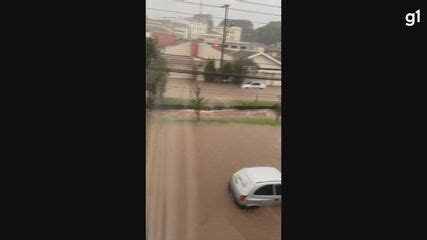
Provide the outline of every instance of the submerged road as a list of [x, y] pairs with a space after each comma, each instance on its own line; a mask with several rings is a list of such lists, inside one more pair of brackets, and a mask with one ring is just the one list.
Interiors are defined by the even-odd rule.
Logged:
[[276, 126], [238, 125], [198, 125], [167, 123], [159, 123], [148, 115], [147, 122], [147, 156], [146, 160], [147, 170], [146, 202], [148, 239], [153, 240], [215, 240], [219, 239], [236, 240], [279, 240], [281, 236], [281, 207], [264, 208], [247, 211], [241, 209], [236, 206], [227, 190], [228, 181], [234, 172], [244, 167], [266, 165], [281, 168], [281, 128]]

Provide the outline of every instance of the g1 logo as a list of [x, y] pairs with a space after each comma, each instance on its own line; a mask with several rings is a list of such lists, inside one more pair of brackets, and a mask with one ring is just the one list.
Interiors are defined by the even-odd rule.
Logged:
[[414, 13], [407, 13], [405, 17], [406, 22], [405, 25], [408, 26], [412, 26], [416, 23], [415, 22], [419, 23], [420, 21], [420, 10], [418, 10]]

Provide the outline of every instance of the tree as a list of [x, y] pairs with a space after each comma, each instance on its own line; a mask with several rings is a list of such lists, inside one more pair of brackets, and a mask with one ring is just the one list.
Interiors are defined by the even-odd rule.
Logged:
[[216, 81], [216, 77], [215, 72], [216, 74], [215, 64], [214, 60], [210, 60], [205, 67], [204, 72], [205, 72], [204, 77], [207, 82], [214, 82]]
[[148, 92], [148, 98], [149, 106], [152, 106], [154, 103], [154, 101], [157, 97], [162, 98], [164, 93], [167, 79], [167, 75], [166, 62], [160, 55], [160, 53], [156, 45], [156, 39], [148, 38], [146, 42], [146, 64], [147, 62], [146, 69], [146, 89]]
[[158, 58], [160, 55], [160, 53], [158, 49], [157, 48], [157, 43], [156, 39], [152, 38], [146, 38], [146, 65], [151, 65], [152, 60]]
[[233, 73], [233, 68], [231, 64], [231, 63], [228, 62], [224, 64], [220, 70], [221, 73], [224, 74], [228, 74], [226, 75], [224, 75], [220, 76], [221, 80], [224, 81], [229, 79], [230, 77], [231, 76], [226, 76], [232, 73]]
[[268, 45], [278, 42], [281, 42], [281, 29], [282, 31], [281, 22], [271, 22], [266, 25], [255, 30], [254, 35], [254, 41]]
[[148, 76], [146, 80], [146, 85], [147, 89], [151, 95], [154, 95], [154, 98], [158, 97], [162, 100], [164, 94], [167, 81], [167, 69], [165, 68], [166, 64], [165, 60], [161, 57], [157, 57], [159, 58], [153, 59], [151, 64], [148, 68]]
[[278, 120], [281, 115], [282, 107], [281, 109], [281, 105], [280, 103], [276, 103], [273, 105], [273, 109], [276, 115], [276, 120]]
[[240, 84], [244, 81], [244, 77], [242, 77], [242, 75], [246, 75], [249, 71], [250, 68], [256, 69], [259, 67], [258, 66], [253, 60], [249, 59], [240, 59], [242, 60], [238, 60], [234, 61], [232, 65], [234, 75], [235, 74], [240, 76], [233, 76], [232, 78], [232, 82], [235, 84]]
[[198, 122], [200, 119], [200, 110], [204, 108], [207, 103], [207, 100], [203, 97], [200, 96], [200, 87], [196, 86], [194, 90], [195, 95], [195, 99], [191, 99], [190, 103], [195, 112], [197, 120]]

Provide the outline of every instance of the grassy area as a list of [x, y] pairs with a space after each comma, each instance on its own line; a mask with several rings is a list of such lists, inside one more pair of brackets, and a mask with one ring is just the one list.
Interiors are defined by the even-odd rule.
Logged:
[[205, 120], [201, 119], [200, 121], [194, 120], [177, 120], [167, 119], [163, 119], [159, 121], [162, 123], [185, 124], [217, 124], [221, 125], [228, 124], [238, 124], [259, 125], [278, 126], [282, 125], [280, 120], [266, 119], [209, 119]]
[[161, 103], [161, 104], [176, 105], [187, 105], [189, 104], [189, 100], [185, 99], [173, 98], [164, 98], [162, 102]]
[[252, 100], [232, 100], [230, 103], [231, 106], [265, 106], [269, 107], [274, 105], [274, 104], [279, 102], [274, 101], [256, 101], [256, 102]]

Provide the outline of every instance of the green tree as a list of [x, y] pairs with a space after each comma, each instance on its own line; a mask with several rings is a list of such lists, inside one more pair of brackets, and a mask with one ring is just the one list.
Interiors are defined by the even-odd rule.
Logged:
[[152, 60], [158, 58], [160, 55], [160, 53], [158, 49], [157, 48], [157, 43], [156, 39], [152, 38], [146, 38], [146, 65], [151, 65]]
[[228, 62], [224, 64], [220, 70], [221, 73], [224, 74], [228, 74], [226, 75], [224, 75], [220, 76], [221, 80], [224, 81], [229, 79], [230, 77], [231, 76], [226, 76], [229, 74], [233, 73], [233, 68], [231, 64], [231, 63]]
[[206, 106], [207, 102], [207, 100], [203, 97], [200, 96], [200, 87], [196, 86], [194, 90], [195, 95], [195, 99], [191, 99], [190, 104], [194, 110], [196, 115], [197, 121], [201, 120], [200, 119], [200, 111]]
[[146, 89], [148, 92], [148, 103], [149, 107], [153, 106], [155, 99], [159, 98], [162, 99], [164, 93], [167, 80], [167, 74], [166, 61], [162, 58], [158, 49], [156, 45], [156, 40], [151, 38], [147, 38], [146, 45]]
[[232, 63], [233, 73], [240, 76], [233, 76], [232, 78], [232, 82], [235, 84], [241, 84], [244, 80], [245, 78], [241, 75], [247, 75], [250, 71], [250, 69], [256, 70], [258, 67], [258, 66], [253, 60], [249, 59], [240, 59], [242, 60], [237, 60]]
[[215, 64], [214, 60], [210, 60], [206, 65], [204, 69], [205, 74], [204, 75], [205, 80], [208, 82], [214, 82], [216, 81], [216, 77], [215, 72], [216, 74]]
[[282, 31], [281, 22], [271, 22], [266, 25], [255, 30], [254, 35], [254, 41], [268, 45], [278, 42], [281, 42], [281, 29]]

